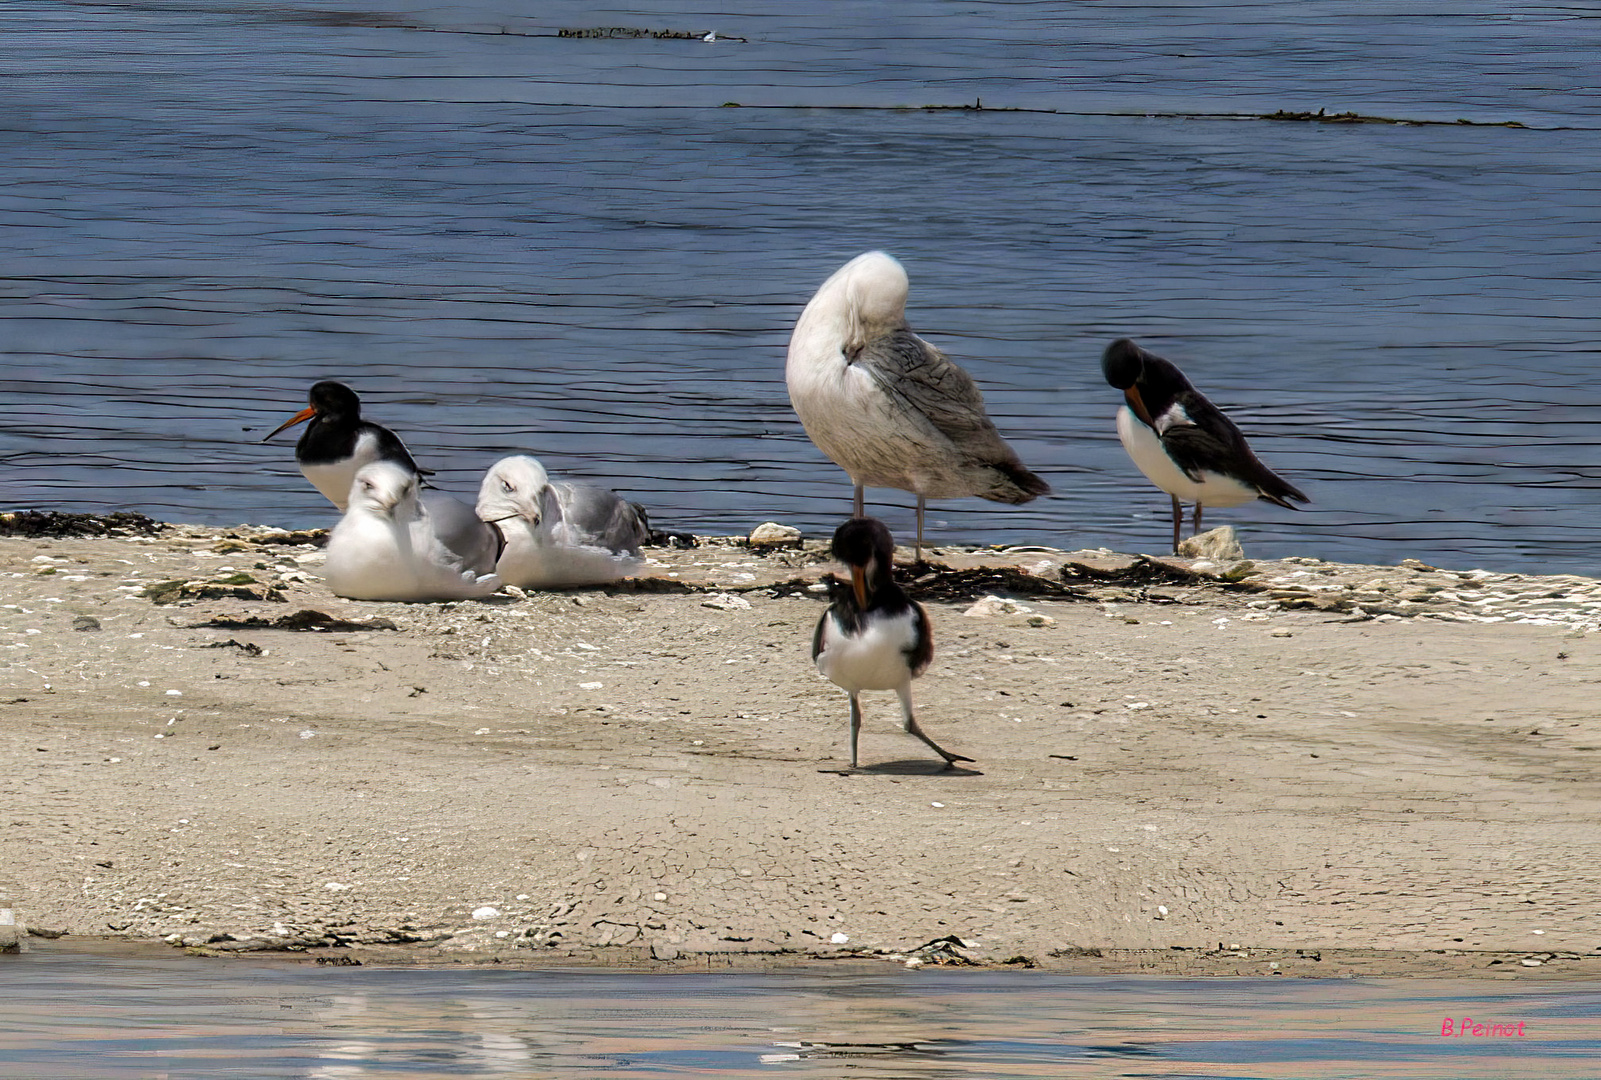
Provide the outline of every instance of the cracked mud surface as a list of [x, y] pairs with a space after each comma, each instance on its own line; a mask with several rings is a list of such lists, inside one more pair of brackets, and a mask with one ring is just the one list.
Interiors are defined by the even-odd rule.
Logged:
[[897, 955], [954, 934], [959, 958], [1081, 970], [1319, 974], [1397, 971], [1596, 976], [1601, 970], [1601, 735], [1596, 581], [1289, 561], [1250, 566], [1234, 584], [1192, 576], [1194, 563], [1032, 549], [935, 552], [952, 568], [1016, 567], [1050, 585], [970, 617], [971, 592], [1008, 576], [918, 574], [935, 624], [936, 658], [913, 692], [928, 733], [977, 764], [950, 774], [899, 726], [894, 694], [864, 695], [863, 769], [845, 769], [846, 698], [810, 667], [807, 646], [826, 594], [804, 588], [832, 569], [818, 548], [762, 554], [727, 544], [650, 552], [658, 585], [435, 606], [340, 601], [322, 586], [309, 536], [171, 526], [152, 535], [0, 538], [0, 884], [27, 925], [54, 933], [159, 938], [215, 950], [303, 948], [360, 956], [550, 962], [790, 963], [805, 956]]

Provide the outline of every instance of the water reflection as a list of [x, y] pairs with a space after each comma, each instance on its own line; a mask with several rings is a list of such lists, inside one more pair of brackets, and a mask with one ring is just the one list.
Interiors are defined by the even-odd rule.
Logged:
[[[1103, 1076], [1179, 1076], [1476, 1078], [1536, 1074], [1556, 1080], [1590, 1076], [1601, 1047], [1601, 986], [1415, 980], [1187, 980], [1147, 978], [1074, 978], [1039, 974], [865, 969], [761, 975], [658, 975], [539, 971], [331, 968], [196, 959], [156, 950], [82, 951], [57, 945], [0, 960], [0, 997], [8, 1022], [0, 1028], [0, 1076], [78, 1078], [252, 1076], [346, 1080], [406, 1077], [753, 1075], [890, 1078]], [[1446, 1017], [1524, 1023], [1522, 1038], [1443, 1037]]]

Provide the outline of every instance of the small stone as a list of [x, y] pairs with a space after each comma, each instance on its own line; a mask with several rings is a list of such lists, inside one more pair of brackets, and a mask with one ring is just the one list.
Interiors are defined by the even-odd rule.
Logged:
[[483, 906], [472, 911], [472, 919], [481, 921], [498, 918], [502, 915], [498, 908], [491, 906]]
[[1524, 958], [1520, 960], [1520, 965], [1527, 967], [1533, 967], [1542, 966], [1543, 961], [1533, 958]]
[[831, 943], [838, 945], [849, 943], [849, 936], [841, 932], [835, 932], [830, 939]]
[[1222, 526], [1180, 541], [1178, 554], [1194, 558], [1204, 558], [1219, 562], [1235, 562], [1243, 559], [1244, 555], [1233, 526]]
[[751, 606], [750, 602], [743, 597], [725, 593], [717, 593], [710, 596], [702, 602], [701, 606], [721, 610], [731, 611], [736, 610], [749, 610]]
[[78, 631], [89, 632], [100, 631], [102, 628], [98, 620], [92, 617], [80, 615], [74, 618], [72, 625], [73, 630]]
[[783, 525], [773, 522], [766, 522], [756, 527], [749, 535], [748, 542], [752, 547], [771, 547], [775, 548], [800, 547], [802, 542], [802, 534], [798, 528]]
[[1270, 636], [1276, 638], [1289, 638], [1293, 636], [1292, 631], [1283, 628], [1279, 628], [1272, 631]]
[[1049, 616], [1036, 614], [1028, 617], [1028, 625], [1032, 627], [1043, 628], [1050, 628], [1057, 625], [1056, 620]]
[[978, 618], [1017, 613], [1021, 610], [1015, 601], [992, 595], [988, 595], [973, 603], [968, 609], [963, 612], [963, 616]]

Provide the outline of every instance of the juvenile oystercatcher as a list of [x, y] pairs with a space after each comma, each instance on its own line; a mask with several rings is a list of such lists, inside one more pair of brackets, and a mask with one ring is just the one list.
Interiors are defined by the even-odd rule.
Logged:
[[849, 694], [851, 767], [857, 767], [861, 715], [859, 695], [863, 690], [895, 690], [900, 698], [904, 730], [924, 742], [944, 759], [946, 770], [973, 759], [945, 751], [922, 730], [914, 717], [910, 682], [925, 671], [934, 655], [931, 627], [927, 611], [909, 598], [892, 577], [894, 542], [889, 530], [877, 519], [854, 518], [841, 525], [834, 534], [831, 553], [850, 568], [851, 589], [837, 597], [820, 619], [813, 636], [812, 657], [821, 673]]

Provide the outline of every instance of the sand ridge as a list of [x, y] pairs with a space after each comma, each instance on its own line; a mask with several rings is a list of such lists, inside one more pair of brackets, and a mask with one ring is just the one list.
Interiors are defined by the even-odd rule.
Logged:
[[[338, 600], [319, 581], [314, 537], [264, 529], [163, 526], [149, 536], [0, 538], [0, 760], [4, 760], [0, 879], [25, 923], [48, 932], [154, 938], [214, 950], [273, 948], [395, 959], [766, 964], [868, 955], [934, 962], [1031, 963], [1068, 970], [1321, 974], [1388, 971], [1595, 975], [1601, 968], [1597, 615], [1601, 593], [1595, 580], [1292, 561], [1222, 565], [1037, 548], [936, 550], [935, 561], [970, 573], [924, 580], [935, 626], [935, 664], [915, 688], [920, 718], [939, 742], [978, 761], [953, 774], [899, 728], [893, 694], [864, 696], [863, 770], [845, 769], [846, 699], [806, 659], [826, 593], [807, 587], [831, 569], [819, 543], [764, 554], [725, 540], [686, 550], [650, 549], [652, 580], [639, 586], [420, 606]], [[269, 628], [303, 610], [346, 621], [335, 630]], [[985, 573], [1008, 591], [969, 616]]]

